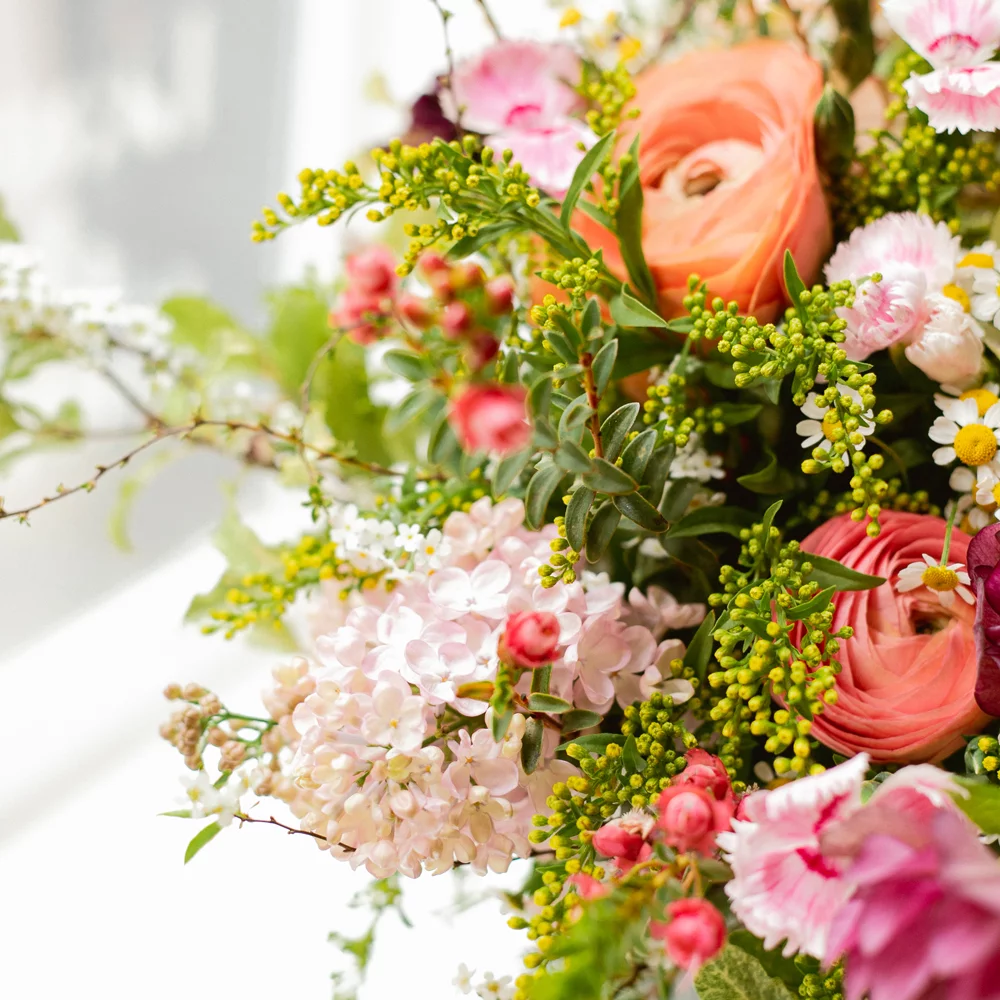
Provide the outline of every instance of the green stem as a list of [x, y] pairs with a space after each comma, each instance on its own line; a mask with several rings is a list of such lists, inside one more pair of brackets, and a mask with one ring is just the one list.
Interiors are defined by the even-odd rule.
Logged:
[[959, 506], [957, 502], [953, 506], [952, 512], [948, 520], [945, 535], [942, 551], [941, 564], [943, 566], [947, 564], [954, 525], [957, 517]]

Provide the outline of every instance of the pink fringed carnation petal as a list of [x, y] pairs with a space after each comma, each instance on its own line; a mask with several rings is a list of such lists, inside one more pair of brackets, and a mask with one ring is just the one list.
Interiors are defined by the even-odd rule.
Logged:
[[949, 67], [967, 67], [987, 62], [1000, 45], [1000, 6], [993, 0], [883, 0], [882, 11], [890, 25], [912, 48], [938, 68]]
[[931, 125], [938, 132], [957, 132], [964, 134], [974, 130], [988, 132], [1000, 129], [1000, 62], [959, 69], [941, 69], [925, 75], [912, 75], [904, 85], [912, 105], [927, 114]]

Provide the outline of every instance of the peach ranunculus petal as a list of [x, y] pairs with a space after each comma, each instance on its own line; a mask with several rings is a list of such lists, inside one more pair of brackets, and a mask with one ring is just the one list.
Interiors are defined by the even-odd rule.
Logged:
[[[978, 732], [986, 720], [974, 699], [977, 662], [973, 629], [975, 610], [960, 599], [947, 609], [925, 588], [898, 594], [895, 585], [900, 570], [927, 554], [936, 559], [941, 555], [946, 524], [938, 517], [888, 511], [881, 516], [882, 534], [876, 539], [868, 538], [864, 524], [852, 521], [848, 514], [832, 519], [808, 536], [801, 545], [805, 551], [834, 559], [855, 570], [884, 578], [887, 582], [872, 590], [838, 593], [835, 599], [834, 630], [846, 625], [854, 628], [854, 636], [842, 642], [838, 658], [843, 668], [837, 680], [838, 701], [815, 719], [812, 733], [826, 745], [845, 756], [867, 751], [874, 761], [906, 763], [940, 760], [961, 746], [963, 734]], [[953, 533], [949, 562], [964, 562], [970, 538], [956, 529]]]
[[[817, 169], [812, 118], [823, 87], [821, 67], [795, 48], [782, 42], [765, 40], [718, 52], [698, 51], [644, 72], [637, 81], [639, 118], [623, 131], [622, 150], [639, 134], [640, 175], [645, 197], [643, 248], [666, 315], [678, 313], [690, 275], [697, 274], [708, 283], [709, 293], [733, 301], [765, 322], [776, 317], [785, 300], [782, 259], [790, 249], [807, 284], [816, 278], [832, 243], [831, 224]], [[573, 224], [591, 245], [603, 249], [606, 263], [625, 280], [626, 272], [613, 236], [581, 212]]]

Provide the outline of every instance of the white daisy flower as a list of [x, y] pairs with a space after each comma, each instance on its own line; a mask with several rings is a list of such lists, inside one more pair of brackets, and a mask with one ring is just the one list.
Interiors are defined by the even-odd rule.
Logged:
[[941, 605], [947, 608], [953, 606], [956, 594], [969, 605], [973, 604], [975, 599], [968, 587], [971, 581], [962, 563], [954, 563], [943, 565], [929, 555], [924, 553], [921, 560], [908, 564], [897, 576], [896, 589], [898, 593], [905, 593], [923, 587], [936, 594]]
[[[825, 452], [830, 452], [837, 437], [837, 432], [843, 429], [835, 406], [823, 407], [819, 406], [820, 394], [811, 392], [800, 410], [808, 419], [799, 422], [796, 426], [796, 431], [805, 438], [802, 443], [803, 448], [810, 449], [818, 448]], [[875, 426], [872, 411], [867, 409], [860, 417], [859, 432], [866, 437], [874, 432]], [[840, 391], [850, 397], [853, 402], [860, 403], [860, 394], [855, 390], [840, 385]]]
[[955, 500], [949, 501], [944, 508], [944, 516], [946, 520], [951, 519], [952, 513], [957, 507], [958, 513], [955, 522], [959, 529], [968, 535], [973, 535], [990, 524], [992, 518], [989, 512], [977, 504], [973, 495], [967, 494]]
[[942, 293], [960, 303], [967, 314], [973, 312], [973, 297], [975, 293], [975, 284], [977, 277], [994, 275], [994, 286], [996, 283], [995, 276], [1000, 270], [1000, 252], [994, 242], [989, 241], [968, 252], [958, 263], [953, 284], [945, 285]]
[[974, 275], [971, 298], [971, 311], [973, 316], [980, 321], [991, 322], [995, 327], [1000, 319], [1000, 273], [992, 269], [979, 271]]
[[939, 408], [943, 409], [943, 405], [951, 401], [949, 397], [956, 397], [961, 400], [972, 398], [976, 400], [980, 415], [984, 415], [994, 403], [1000, 401], [1000, 384], [993, 382], [987, 382], [978, 388], [966, 389], [948, 385], [941, 385], [942, 392], [935, 394], [934, 399]]
[[726, 474], [723, 468], [723, 456], [708, 453], [699, 443], [698, 435], [691, 435], [687, 444], [677, 452], [671, 465], [669, 475], [671, 479], [689, 478], [706, 483], [712, 479], [724, 479]]
[[947, 465], [956, 460], [971, 468], [994, 464], [1000, 440], [1000, 403], [994, 403], [980, 416], [978, 400], [973, 397], [951, 400], [939, 395], [936, 400], [943, 414], [935, 420], [929, 431], [929, 439], [943, 446], [933, 452], [934, 461], [940, 465]]

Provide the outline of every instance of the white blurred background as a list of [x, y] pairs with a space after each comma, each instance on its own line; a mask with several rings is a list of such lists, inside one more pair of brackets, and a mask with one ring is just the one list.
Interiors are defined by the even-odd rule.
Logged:
[[[177, 806], [181, 761], [155, 734], [168, 708], [158, 693], [168, 681], [200, 680], [235, 705], [253, 705], [274, 655], [203, 637], [179, 623], [188, 599], [214, 582], [222, 565], [206, 538], [224, 503], [218, 486], [237, 471], [215, 456], [198, 453], [170, 467], [135, 506], [132, 553], [115, 550], [106, 531], [115, 485], [53, 505], [33, 517], [31, 528], [0, 522], [0, 689], [10, 755], [0, 795], [0, 996], [29, 1000], [88, 995], [111, 1000], [215, 997], [230, 989], [247, 998], [327, 999], [338, 956], [325, 937], [331, 929], [358, 931], [361, 917], [344, 905], [366, 877], [269, 827], [231, 828], [185, 868], [180, 861], [194, 825], [155, 814]], [[0, 195], [25, 240], [42, 251], [55, 288], [120, 287], [130, 301], [153, 302], [175, 293], [208, 293], [249, 324], [260, 318], [260, 297], [269, 284], [299, 278], [309, 264], [331, 274], [338, 266], [338, 232], [302, 228], [263, 248], [248, 240], [251, 219], [305, 166], [335, 165], [393, 134], [403, 124], [405, 107], [443, 67], [442, 29], [430, 0], [0, 0]], [[363, 999], [453, 997], [456, 965], [516, 973], [520, 936], [507, 930], [494, 900], [450, 921], [455, 880], [425, 878], [407, 886], [406, 910], [417, 926], [412, 932], [390, 917], [382, 931]], [[4, 475], [0, 492], [12, 506], [89, 476], [95, 463], [117, 457], [111, 444], [32, 457]], [[298, 503], [250, 478], [240, 494], [256, 528], [273, 540], [295, 533]], [[538, 38], [554, 34], [557, 15], [541, 0], [492, 0], [505, 34]], [[491, 39], [474, 0], [446, 0], [457, 54], [473, 52]], [[74, 381], [91, 418], [113, 424], [119, 415], [100, 387]], [[70, 383], [57, 375], [32, 388], [43, 397], [65, 393]], [[397, 106], [365, 99], [379, 89], [396, 99]]]

